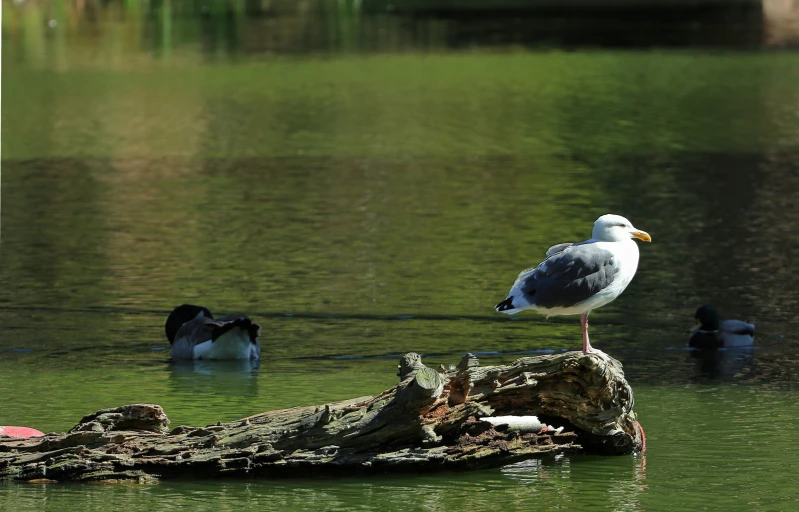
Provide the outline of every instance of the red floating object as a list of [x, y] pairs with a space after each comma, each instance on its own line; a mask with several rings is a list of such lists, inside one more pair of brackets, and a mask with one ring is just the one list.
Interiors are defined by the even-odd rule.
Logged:
[[38, 430], [31, 428], [27, 427], [11, 426], [0, 426], [0, 435], [4, 435], [12, 437], [22, 438], [39, 437], [44, 436], [44, 433]]

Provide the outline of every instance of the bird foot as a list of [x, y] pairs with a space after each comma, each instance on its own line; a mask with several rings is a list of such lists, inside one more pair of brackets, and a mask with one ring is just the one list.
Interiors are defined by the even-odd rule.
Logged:
[[590, 347], [586, 350], [584, 350], [584, 354], [589, 355], [587, 354], [592, 354], [607, 362], [610, 362], [612, 358], [609, 355], [602, 351], [598, 349], [592, 348], [594, 347]]

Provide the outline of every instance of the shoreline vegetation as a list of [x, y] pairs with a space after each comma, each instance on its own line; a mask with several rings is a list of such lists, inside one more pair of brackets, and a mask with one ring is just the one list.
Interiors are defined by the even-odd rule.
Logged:
[[285, 0], [235, 0], [211, 2], [57, 0], [49, 2], [33, 0], [3, 2], [4, 69], [23, 61], [40, 66], [54, 64], [60, 69], [70, 68], [72, 60], [65, 57], [72, 52], [81, 52], [82, 60], [101, 59], [106, 63], [121, 52], [138, 63], [168, 61], [174, 64], [200, 57], [205, 61], [228, 55], [246, 58], [255, 56], [332, 55], [387, 53], [461, 49], [546, 48], [585, 48], [600, 47], [629, 48], [702, 46], [728, 48], [789, 47], [799, 45], [799, 8], [791, 1], [765, 0], [679, 0], [617, 0], [556, 2], [552, 0], [486, 2], [482, 0], [424, 2], [417, 0], [324, 0], [297, 2]]

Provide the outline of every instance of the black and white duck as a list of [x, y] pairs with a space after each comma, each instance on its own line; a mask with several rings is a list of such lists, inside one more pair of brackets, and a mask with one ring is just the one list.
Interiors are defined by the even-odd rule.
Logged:
[[173, 360], [218, 360], [259, 359], [261, 350], [258, 340], [260, 326], [244, 315], [229, 315], [214, 319], [210, 311], [205, 307], [188, 304], [184, 304], [175, 308], [169, 316], [165, 325], [166, 335], [171, 345], [171, 356]]

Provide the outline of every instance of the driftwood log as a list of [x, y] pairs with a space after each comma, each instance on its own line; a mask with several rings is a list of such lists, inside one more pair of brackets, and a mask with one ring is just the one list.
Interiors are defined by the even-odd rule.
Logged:
[[434, 370], [423, 365], [419, 356], [411, 352], [402, 357], [399, 369], [400, 384], [382, 393], [323, 405], [271, 411], [235, 421], [202, 427], [179, 426], [168, 431], [169, 420], [159, 405], [137, 404], [102, 410], [85, 417], [70, 432], [25, 439], [0, 436], [0, 479], [74, 481], [191, 477], [298, 476], [368, 472], [453, 470], [495, 467], [531, 458], [562, 453], [629, 454], [643, 449], [644, 437], [633, 411], [633, 394], [617, 361], [574, 352], [521, 358], [508, 365], [480, 367], [476, 358], [467, 353], [457, 368]]

